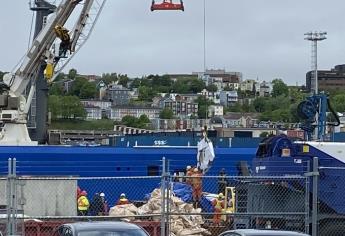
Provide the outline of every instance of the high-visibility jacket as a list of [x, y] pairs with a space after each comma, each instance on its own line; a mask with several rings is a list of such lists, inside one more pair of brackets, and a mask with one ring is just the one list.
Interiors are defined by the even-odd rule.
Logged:
[[83, 211], [89, 210], [88, 209], [90, 205], [88, 200], [86, 196], [80, 196], [78, 199], [78, 210]]
[[223, 200], [215, 199], [214, 198], [213, 203], [212, 201], [215, 211], [220, 212], [224, 207], [224, 202]]

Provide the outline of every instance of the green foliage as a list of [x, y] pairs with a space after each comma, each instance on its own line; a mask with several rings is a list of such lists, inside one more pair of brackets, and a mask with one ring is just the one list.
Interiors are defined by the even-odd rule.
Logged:
[[64, 89], [61, 83], [53, 83], [49, 90], [49, 94], [51, 95], [55, 95], [60, 96], [64, 95]]
[[101, 79], [108, 85], [117, 81], [118, 79], [117, 73], [103, 73]]
[[209, 106], [214, 104], [214, 102], [212, 100], [204, 98], [206, 97], [204, 96], [198, 96], [198, 98], [194, 101], [198, 103], [198, 117], [201, 119], [205, 119], [207, 115], [208, 118], [208, 108]]
[[289, 92], [289, 88], [288, 87], [283, 81], [284, 80], [278, 79], [274, 79], [272, 82], [273, 86], [272, 93], [272, 97], [283, 96], [281, 95], [288, 96]]
[[97, 92], [96, 85], [94, 83], [86, 82], [88, 83], [84, 83], [80, 89], [80, 92], [79, 97], [84, 99], [91, 98], [95, 98]]
[[148, 125], [151, 123], [148, 117], [144, 114], [143, 114], [138, 118], [128, 115], [124, 116], [121, 121], [122, 124], [130, 127], [139, 128], [148, 128]]
[[83, 77], [78, 77], [74, 80], [73, 84], [69, 93], [69, 95], [72, 95], [77, 96], [81, 98], [94, 98], [97, 92], [96, 85], [97, 84], [89, 82]]
[[164, 108], [160, 113], [159, 117], [162, 119], [172, 119], [174, 115], [172, 110], [168, 108]]
[[142, 101], [152, 101], [152, 98], [157, 94], [155, 90], [147, 86], [140, 86], [138, 90], [139, 92], [139, 94], [138, 99]]
[[269, 133], [265, 131], [261, 133], [260, 132], [260, 137], [264, 138], [269, 136]]
[[331, 102], [333, 109], [337, 112], [344, 112], [345, 110], [345, 94], [338, 94], [336, 95], [331, 98]]
[[74, 80], [77, 76], [77, 70], [75, 69], [70, 69], [68, 73], [68, 79]]
[[60, 119], [59, 120], [55, 120], [50, 124], [49, 128], [51, 129], [72, 130], [112, 130], [114, 129], [114, 125], [118, 123], [108, 119], [97, 120], [93, 120], [89, 121], [76, 119], [74, 120], [66, 119], [68, 120]]
[[56, 77], [54, 81], [55, 82], [61, 81], [65, 79], [67, 76], [63, 73], [59, 73]]
[[127, 75], [119, 75], [118, 84], [124, 86], [122, 87], [127, 87], [127, 85], [129, 81], [129, 79]]
[[217, 92], [218, 88], [215, 84], [211, 84], [207, 86], [206, 89], [207, 91], [212, 92]]
[[48, 100], [48, 104], [49, 112], [50, 110], [52, 116], [52, 120], [63, 119], [85, 119], [86, 117], [86, 112], [81, 103], [80, 102], [79, 98], [75, 96], [61, 96], [51, 95]]

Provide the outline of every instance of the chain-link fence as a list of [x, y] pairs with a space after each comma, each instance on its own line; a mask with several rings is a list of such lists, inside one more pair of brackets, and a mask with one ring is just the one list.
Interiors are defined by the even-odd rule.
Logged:
[[[163, 175], [157, 176], [104, 177], [52, 176], [16, 176], [14, 161], [9, 168], [8, 177], [0, 179], [0, 204], [5, 212], [0, 223], [0, 230], [3, 235], [24, 235], [37, 236], [54, 235], [58, 227], [65, 223], [84, 221], [129, 221], [142, 227], [151, 235], [216, 235], [228, 229], [249, 228], [262, 229], [266, 228], [309, 232], [309, 182], [307, 177], [299, 176], [278, 177], [228, 176], [224, 173], [220, 175], [209, 176], [197, 171], [186, 172], [182, 170], [178, 173], [169, 166], [167, 161], [163, 161], [159, 168]], [[211, 174], [219, 171], [214, 170], [207, 173]]]
[[318, 168], [318, 173], [317, 184], [316, 189], [312, 192], [317, 192], [317, 197], [316, 202], [314, 207], [317, 211], [317, 232], [322, 236], [341, 236], [345, 234], [345, 200], [344, 196], [345, 192], [345, 169], [341, 163], [334, 159], [320, 159], [314, 161], [314, 165]]

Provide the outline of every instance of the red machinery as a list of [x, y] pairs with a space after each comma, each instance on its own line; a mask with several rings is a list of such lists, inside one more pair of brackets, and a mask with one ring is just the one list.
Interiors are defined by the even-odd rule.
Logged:
[[155, 3], [155, 0], [152, 0], [151, 11], [160, 10], [180, 10], [184, 11], [184, 7], [183, 2], [184, 1], [180, 0], [180, 3], [173, 3], [172, 0], [163, 0], [163, 2], [161, 3]]

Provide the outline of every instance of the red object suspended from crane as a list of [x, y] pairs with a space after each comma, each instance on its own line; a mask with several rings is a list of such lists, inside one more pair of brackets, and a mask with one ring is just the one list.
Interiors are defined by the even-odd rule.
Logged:
[[180, 0], [180, 3], [173, 3], [172, 0], [163, 0], [163, 2], [161, 3], [155, 3], [155, 0], [152, 0], [151, 11], [160, 10], [180, 10], [184, 11], [184, 7], [183, 2], [184, 1]]

